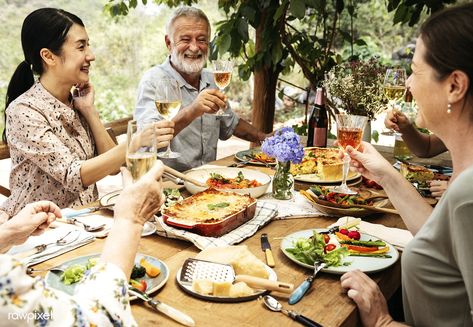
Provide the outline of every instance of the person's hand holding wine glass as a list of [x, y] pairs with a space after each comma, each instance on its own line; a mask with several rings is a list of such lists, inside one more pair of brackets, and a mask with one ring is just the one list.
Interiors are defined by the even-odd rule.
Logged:
[[[221, 92], [230, 84], [233, 66], [233, 62], [225, 60], [217, 60], [213, 62], [214, 70], [213, 69], [214, 80], [217, 86]], [[215, 115], [218, 116], [227, 116], [230, 114], [225, 113], [224, 109], [219, 109]]]
[[[395, 117], [399, 112], [396, 108], [396, 102], [403, 100], [406, 89], [406, 84], [405, 86], [406, 78], [406, 74], [405, 69], [399, 68], [388, 68], [386, 72], [383, 85], [385, 95], [388, 100], [388, 108], [391, 112], [390, 115]], [[392, 131], [385, 132], [382, 134], [392, 135]]]
[[360, 146], [364, 127], [367, 121], [367, 117], [363, 116], [343, 114], [336, 114], [337, 130], [337, 141], [340, 148], [344, 151], [342, 183], [331, 190], [334, 192], [348, 194], [354, 194], [358, 193], [349, 188], [346, 183], [349, 169], [350, 157], [346, 152], [346, 147], [350, 146], [356, 149]]
[[126, 161], [127, 167], [131, 174], [134, 182], [136, 181], [148, 171], [155, 163], [157, 150], [156, 144], [157, 140], [156, 136], [154, 123], [139, 123], [136, 121], [132, 120], [128, 122], [127, 137], [127, 142]]
[[[173, 119], [177, 114], [181, 106], [181, 92], [180, 87], [177, 81], [173, 79], [169, 78], [163, 78], [157, 82], [156, 89], [155, 98], [155, 102], [156, 108], [159, 114], [165, 119], [169, 121]], [[180, 153], [171, 151], [170, 142], [166, 151], [158, 153], [158, 157], [163, 158], [176, 158], [180, 157]]]

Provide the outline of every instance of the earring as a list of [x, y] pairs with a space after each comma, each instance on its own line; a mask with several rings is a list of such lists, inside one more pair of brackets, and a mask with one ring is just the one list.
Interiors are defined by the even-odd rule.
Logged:
[[447, 114], [450, 114], [452, 110], [451, 109], [451, 105], [452, 104], [448, 103], [447, 110]]

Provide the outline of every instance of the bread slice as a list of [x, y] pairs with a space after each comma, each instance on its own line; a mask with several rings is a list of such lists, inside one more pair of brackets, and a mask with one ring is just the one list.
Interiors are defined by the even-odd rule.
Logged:
[[413, 165], [409, 164], [401, 163], [400, 168], [400, 172], [405, 178], [411, 182], [420, 182], [429, 181], [433, 179], [434, 177], [434, 172], [422, 166], [418, 165]]

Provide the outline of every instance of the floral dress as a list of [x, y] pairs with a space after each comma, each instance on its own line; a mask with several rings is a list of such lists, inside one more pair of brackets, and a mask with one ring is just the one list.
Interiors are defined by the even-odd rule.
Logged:
[[49, 200], [56, 203], [60, 208], [79, 206], [95, 201], [99, 197], [95, 184], [85, 187], [81, 181], [80, 170], [83, 161], [92, 158], [96, 155], [94, 139], [87, 123], [80, 113], [61, 102], [46, 90], [40, 82], [36, 82], [31, 88], [12, 102], [7, 109], [6, 131], [12, 164], [10, 179], [11, 196], [3, 204], [1, 209], [7, 212], [9, 216], [13, 216], [27, 204], [33, 202], [41, 200]]
[[77, 285], [75, 295], [71, 296], [63, 292], [45, 286], [44, 279], [38, 277], [34, 278], [26, 275], [25, 268], [20, 262], [8, 255], [0, 255], [0, 325], [5, 326], [103, 326], [138, 326], [132, 315], [127, 292], [127, 279], [122, 270], [110, 263], [98, 263], [90, 272], [81, 283]]

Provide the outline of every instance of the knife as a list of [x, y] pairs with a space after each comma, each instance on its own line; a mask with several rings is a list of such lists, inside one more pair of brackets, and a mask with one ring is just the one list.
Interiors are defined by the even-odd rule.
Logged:
[[150, 298], [147, 293], [141, 291], [133, 287], [129, 286], [127, 291], [131, 294], [134, 295], [143, 300], [156, 310], [163, 313], [173, 319], [185, 326], [195, 326], [195, 322], [191, 317], [184, 313], [170, 306], [155, 299]]
[[265, 253], [267, 265], [270, 267], [275, 267], [275, 264], [273, 255], [271, 250], [271, 246], [269, 242], [268, 237], [266, 233], [263, 233], [261, 236], [261, 247], [263, 251]]

